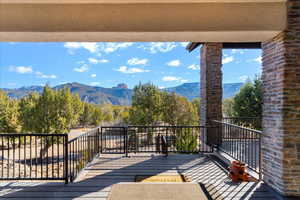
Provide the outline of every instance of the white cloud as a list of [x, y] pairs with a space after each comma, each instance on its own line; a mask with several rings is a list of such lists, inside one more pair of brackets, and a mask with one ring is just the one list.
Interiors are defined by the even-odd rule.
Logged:
[[75, 50], [81, 49], [85, 49], [89, 51], [89, 52], [98, 55], [96, 56], [101, 56], [101, 54], [102, 52], [107, 53], [111, 53], [123, 48], [126, 48], [133, 45], [135, 43], [131, 42], [103, 42], [99, 43], [93, 42], [66, 42], [63, 46], [69, 50], [69, 53], [73, 54]]
[[180, 77], [169, 76], [165, 76], [161, 79], [164, 81], [179, 81], [180, 79]]
[[96, 78], [97, 75], [95, 74], [91, 74], [91, 75], [92, 78]]
[[181, 83], [185, 83], [189, 81], [186, 79], [181, 79], [180, 81]]
[[189, 43], [190, 42], [180, 42], [181, 46], [185, 48]]
[[152, 42], [146, 45], [141, 45], [137, 48], [141, 48], [153, 54], [160, 52], [160, 53], [164, 53], [168, 52], [172, 50], [176, 47], [177, 47], [176, 43], [174, 42]]
[[257, 63], [262, 63], [262, 56], [260, 56], [256, 58], [249, 61], [259, 62]]
[[101, 43], [101, 47], [100, 45], [101, 51], [102, 51], [106, 53], [111, 53], [117, 51], [119, 49], [126, 48], [131, 46], [135, 43], [131, 42], [109, 42], [105, 43]]
[[167, 64], [167, 65], [172, 67], [176, 67], [180, 66], [181, 63], [180, 60], [173, 60], [171, 61], [165, 64]]
[[233, 54], [235, 54], [239, 53], [240, 54], [244, 54], [244, 50], [240, 49], [232, 49], [231, 52]]
[[95, 86], [99, 86], [100, 84], [100, 82], [92, 82], [88, 85]]
[[230, 57], [226, 57], [222, 59], [222, 64], [227, 64], [234, 61], [234, 57], [232, 56], [228, 56]]
[[242, 75], [244, 76], [240, 76], [239, 79], [243, 82], [245, 82], [250, 79], [250, 77], [246, 75]]
[[105, 59], [101, 59], [99, 60], [95, 58], [88, 58], [89, 62], [92, 64], [106, 63], [110, 62], [108, 61], [110, 60]]
[[191, 65], [186, 68], [193, 70], [200, 70], [200, 66], [195, 64], [193, 64]]
[[161, 89], [165, 89], [167, 87], [164, 86], [160, 86], [157, 88]]
[[164, 76], [162, 79], [163, 81], [168, 82], [174, 81], [183, 83], [189, 81], [180, 77], [170, 76]]
[[136, 58], [132, 58], [127, 61], [128, 65], [146, 65], [148, 63], [148, 59], [142, 59]]
[[51, 79], [56, 79], [57, 77], [57, 76], [52, 74], [50, 75], [43, 74], [42, 72], [38, 71], [34, 71], [31, 66], [11, 66], [9, 69], [10, 71], [22, 74], [30, 74], [34, 73], [36, 76], [36, 77], [40, 78]]
[[56, 79], [57, 77], [58, 76], [51, 74], [53, 75], [48, 75], [41, 73], [43, 72], [36, 71], [35, 74], [38, 78], [52, 79]]
[[262, 56], [260, 56], [256, 58], [253, 60], [259, 63], [262, 63]]
[[91, 53], [96, 53], [99, 46], [98, 45], [96, 42], [66, 42], [64, 45], [65, 48], [69, 49], [71, 53], [75, 50], [80, 49], [82, 48], [87, 50]]
[[141, 68], [129, 68], [126, 66], [120, 66], [119, 69], [115, 70], [120, 72], [123, 73], [128, 74], [141, 73], [146, 72], [150, 72], [150, 70], [146, 70]]
[[11, 66], [10, 68], [9, 66], [9, 71], [10, 71], [22, 74], [31, 73], [33, 72], [33, 70], [31, 66]]
[[83, 72], [87, 71], [88, 69], [88, 65], [84, 64], [85, 65], [80, 66], [82, 67], [74, 68], [74, 71], [82, 73]]
[[98, 60], [94, 58], [90, 58], [88, 59], [90, 63], [95, 64], [99, 63], [98, 62]]

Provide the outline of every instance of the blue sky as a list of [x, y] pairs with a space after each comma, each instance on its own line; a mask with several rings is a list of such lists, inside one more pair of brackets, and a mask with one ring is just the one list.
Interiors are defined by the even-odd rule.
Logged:
[[[78, 82], [95, 86], [110, 87], [115, 86], [119, 83], [126, 83], [131, 88], [140, 82], [151, 82], [162, 88], [176, 86], [186, 82], [199, 82], [199, 62], [200, 64], [199, 48], [190, 53], [185, 50], [186, 43], [180, 42], [163, 42], [143, 43], [139, 42], [135, 43], [126, 42], [114, 43], [81, 43], [77, 42], [61, 43], [6, 43], [2, 42], [0, 45], [0, 88], [16, 88], [25, 86], [50, 84], [52, 86], [68, 82]], [[223, 51], [223, 82], [227, 83], [244, 82], [248, 77], [252, 79], [256, 75], [261, 73], [261, 50], [233, 50], [227, 49]]]

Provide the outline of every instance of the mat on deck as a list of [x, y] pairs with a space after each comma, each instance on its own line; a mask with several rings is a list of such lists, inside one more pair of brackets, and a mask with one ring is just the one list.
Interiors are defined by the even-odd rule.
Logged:
[[199, 184], [195, 183], [120, 183], [112, 186], [109, 196], [108, 200], [184, 200], [208, 200], [208, 199]]

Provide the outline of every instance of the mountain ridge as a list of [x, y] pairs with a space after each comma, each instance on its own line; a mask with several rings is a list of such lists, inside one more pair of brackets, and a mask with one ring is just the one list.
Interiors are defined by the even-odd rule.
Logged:
[[[70, 88], [71, 93], [77, 93], [82, 100], [90, 103], [101, 104], [126, 105], [131, 105], [131, 100], [133, 92], [133, 89], [129, 89], [126, 84], [122, 83], [115, 87], [110, 88], [106, 88], [98, 86], [93, 86], [82, 84], [77, 82], [68, 83], [62, 84], [52, 87], [54, 89], [60, 89], [65, 87]], [[191, 100], [200, 96], [200, 82], [194, 82], [192, 83], [184, 83], [175, 87], [165, 88], [164, 91], [170, 92], [174, 92], [179, 95], [183, 96]], [[2, 88], [7, 93], [9, 97], [18, 99], [23, 97], [27, 95], [32, 92], [36, 92], [41, 93], [43, 90], [43, 86], [30, 86], [13, 89]], [[228, 98], [233, 96], [239, 91], [243, 84], [244, 83], [224, 83], [223, 86], [223, 99]]]

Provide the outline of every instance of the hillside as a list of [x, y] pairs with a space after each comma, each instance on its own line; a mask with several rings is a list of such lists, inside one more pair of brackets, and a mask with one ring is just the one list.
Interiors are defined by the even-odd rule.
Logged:
[[[200, 83], [198, 82], [194, 82], [196, 83], [185, 83], [181, 85], [175, 87], [164, 89], [169, 92], [174, 92], [191, 100], [200, 96]], [[227, 83], [223, 84], [223, 99], [229, 98], [234, 96], [240, 89], [243, 84], [244, 83]]]
[[[76, 93], [80, 95], [81, 99], [85, 101], [90, 103], [101, 104], [105, 104], [107, 103], [115, 105], [130, 105], [133, 92], [133, 89], [128, 89], [126, 84], [119, 84], [118, 86], [111, 88], [107, 88], [91, 86], [74, 82], [60, 85], [54, 87], [54, 89], [60, 89], [65, 87], [70, 88], [71, 93]], [[200, 87], [199, 83], [185, 83], [175, 87], [163, 89], [169, 92], [174, 92], [191, 100], [200, 96]], [[41, 86], [32, 86], [28, 87], [23, 87], [15, 89], [2, 89], [6, 91], [11, 98], [20, 98], [25, 96], [32, 92], [36, 92], [41, 93], [44, 87]], [[235, 95], [243, 84], [241, 83], [229, 83], [223, 85], [223, 98], [227, 98]]]

